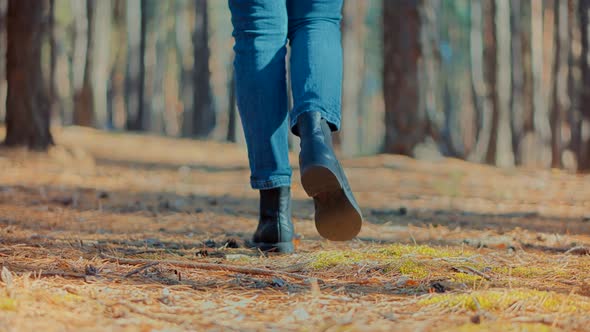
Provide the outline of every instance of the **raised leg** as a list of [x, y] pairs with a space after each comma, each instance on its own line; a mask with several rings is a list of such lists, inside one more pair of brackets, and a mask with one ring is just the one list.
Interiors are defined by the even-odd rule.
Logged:
[[340, 26], [342, 5], [342, 0], [287, 0], [287, 10], [289, 18], [288, 32], [291, 48], [291, 78], [294, 106], [291, 115], [291, 125], [294, 133], [299, 134], [296, 127], [297, 119], [303, 112], [318, 111], [327, 122], [332, 130], [337, 130], [340, 126], [341, 97], [342, 81], [342, 54]]

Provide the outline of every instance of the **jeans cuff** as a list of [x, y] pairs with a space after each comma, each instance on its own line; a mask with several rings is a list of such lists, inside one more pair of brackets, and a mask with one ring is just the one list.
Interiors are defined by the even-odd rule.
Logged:
[[340, 130], [341, 121], [339, 116], [333, 114], [325, 111], [321, 109], [309, 109], [304, 111], [299, 112], [293, 116], [290, 117], [290, 124], [291, 132], [297, 136], [300, 136], [293, 130], [297, 123], [297, 118], [302, 114], [308, 112], [315, 112], [313, 111], [320, 112], [323, 119], [325, 119], [333, 132]]
[[259, 190], [271, 189], [286, 186], [291, 186], [291, 176], [273, 176], [266, 180], [251, 180], [250, 182], [252, 189]]

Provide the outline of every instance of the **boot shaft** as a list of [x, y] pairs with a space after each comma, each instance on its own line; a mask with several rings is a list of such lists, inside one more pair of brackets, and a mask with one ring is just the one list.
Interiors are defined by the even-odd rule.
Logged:
[[281, 214], [286, 215], [290, 214], [291, 197], [290, 188], [289, 186], [282, 187], [264, 190], [260, 190], [260, 199], [259, 204], [260, 218], [261, 220], [270, 219], [274, 219], [279, 218]]
[[303, 146], [314, 141], [319, 141], [327, 145], [332, 149], [332, 132], [329, 125], [326, 120], [322, 118], [320, 112], [312, 111], [314, 112], [307, 112], [300, 115], [297, 120], [296, 131], [301, 140], [301, 146]]

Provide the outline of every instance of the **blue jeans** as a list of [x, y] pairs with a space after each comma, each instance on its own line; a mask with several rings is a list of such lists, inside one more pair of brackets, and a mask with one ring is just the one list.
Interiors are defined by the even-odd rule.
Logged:
[[[342, 0], [228, 0], [232, 16], [235, 58], [234, 62], [237, 102], [245, 134], [251, 173], [251, 186], [255, 189], [268, 189], [291, 185], [291, 170], [288, 158], [288, 136], [289, 128], [293, 129], [299, 115], [311, 111], [319, 111], [333, 130], [338, 130], [340, 126], [342, 75], [342, 53], [340, 28]], [[286, 45], [288, 40], [291, 47], [290, 67], [292, 92], [294, 105], [289, 118], [286, 75]]]

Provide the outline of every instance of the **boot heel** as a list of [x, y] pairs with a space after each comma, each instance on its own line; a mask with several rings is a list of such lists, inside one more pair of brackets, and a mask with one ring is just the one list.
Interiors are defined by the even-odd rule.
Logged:
[[326, 167], [317, 165], [314, 165], [302, 171], [301, 178], [302, 186], [309, 197], [314, 197], [320, 194], [320, 193], [337, 191], [342, 189], [342, 186], [335, 174]]
[[362, 217], [360, 213], [355, 207], [354, 203], [346, 194], [344, 190], [341, 189], [329, 192], [323, 192], [314, 197], [315, 211], [315, 225], [318, 232], [322, 237], [332, 241], [346, 241], [351, 240], [359, 234], [362, 226]]
[[325, 238], [334, 241], [347, 241], [352, 239], [360, 232], [362, 225], [362, 217], [351, 199], [347, 196], [343, 187], [334, 173], [327, 168], [315, 165], [304, 170], [301, 177], [303, 187], [307, 194], [314, 199], [315, 209], [315, 224], [319, 234]]

